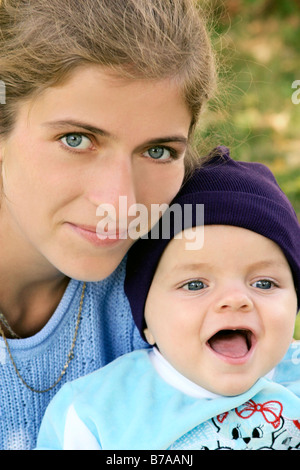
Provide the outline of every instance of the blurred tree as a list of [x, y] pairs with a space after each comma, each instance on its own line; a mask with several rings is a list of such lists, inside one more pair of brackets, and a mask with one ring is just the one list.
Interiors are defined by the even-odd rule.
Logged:
[[213, 39], [219, 58], [220, 79], [218, 92], [215, 100], [210, 103], [200, 128], [199, 142], [207, 148], [222, 143], [231, 147], [234, 158], [252, 161], [260, 161], [268, 165], [275, 174], [282, 188], [290, 198], [300, 218], [300, 105], [292, 103], [292, 85], [295, 80], [300, 79], [300, 0], [281, 1], [277, 0], [202, 0], [213, 13]]

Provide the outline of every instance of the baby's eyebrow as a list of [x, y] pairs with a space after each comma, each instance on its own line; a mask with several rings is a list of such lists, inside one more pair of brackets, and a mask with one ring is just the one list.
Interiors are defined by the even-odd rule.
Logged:
[[175, 266], [175, 269], [180, 268], [181, 270], [192, 271], [199, 271], [200, 269], [207, 268], [212, 268], [213, 266], [213, 265], [209, 263], [201, 262], [196, 263], [194, 262], [190, 262], [192, 263], [187, 263], [179, 264]]
[[[198, 272], [205, 269], [207, 270], [211, 270], [215, 267], [212, 263], [206, 262], [190, 262], [184, 263], [180, 264], [176, 264], [173, 269], [174, 271], [179, 269], [182, 271], [194, 272]], [[256, 270], [270, 268], [286, 268], [288, 264], [285, 264], [284, 260], [278, 259], [266, 259], [250, 264], [247, 268], [251, 270]]]
[[259, 261], [250, 265], [249, 267], [252, 269], [257, 269], [272, 268], [277, 267], [275, 268], [281, 267], [285, 267], [288, 265], [283, 260], [277, 259], [268, 259], [260, 261]]

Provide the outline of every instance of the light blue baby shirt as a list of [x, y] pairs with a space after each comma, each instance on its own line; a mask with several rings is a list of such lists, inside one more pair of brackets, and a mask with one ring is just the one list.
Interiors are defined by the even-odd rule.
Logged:
[[[286, 450], [300, 447], [300, 413], [299, 382], [295, 384], [294, 393], [286, 387], [265, 378], [259, 379], [252, 388], [240, 395], [231, 397], [219, 396], [215, 398], [196, 398], [186, 394], [164, 381], [154, 368], [149, 358], [149, 350], [138, 350], [119, 358], [100, 370], [64, 386], [47, 409], [41, 428], [36, 449], [62, 450], [71, 448], [68, 432], [75, 436], [76, 449], [84, 449], [80, 442], [80, 432], [85, 434], [85, 448], [113, 450], [216, 449], [220, 448], [237, 450], [256, 449], [275, 449]], [[67, 424], [71, 412], [74, 418], [72, 427]]]

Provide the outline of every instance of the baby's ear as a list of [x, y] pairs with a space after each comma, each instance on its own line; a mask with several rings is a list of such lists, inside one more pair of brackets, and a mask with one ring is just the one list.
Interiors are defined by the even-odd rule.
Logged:
[[152, 334], [148, 328], [145, 328], [143, 332], [145, 337], [147, 341], [150, 345], [154, 345], [155, 344], [155, 340]]

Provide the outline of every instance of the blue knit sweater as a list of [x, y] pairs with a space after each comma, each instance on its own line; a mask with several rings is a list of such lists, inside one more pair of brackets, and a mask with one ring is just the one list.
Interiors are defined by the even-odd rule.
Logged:
[[[35, 393], [26, 388], [19, 379], [13, 367], [1, 337], [0, 339], [0, 449], [31, 449], [35, 447], [38, 430], [46, 408], [52, 398], [64, 383], [89, 373], [103, 366], [123, 354], [139, 348], [145, 347], [133, 323], [128, 302], [123, 289], [125, 270], [125, 259], [114, 273], [105, 280], [95, 283], [87, 283], [78, 335], [74, 351], [74, 358], [71, 362], [63, 379], [52, 391], [45, 393]], [[11, 351], [22, 377], [33, 387], [40, 390], [50, 387], [59, 376], [66, 361], [73, 339], [82, 289], [82, 282], [71, 280], [59, 305], [47, 325], [38, 333], [32, 337], [20, 340], [9, 340]]]

